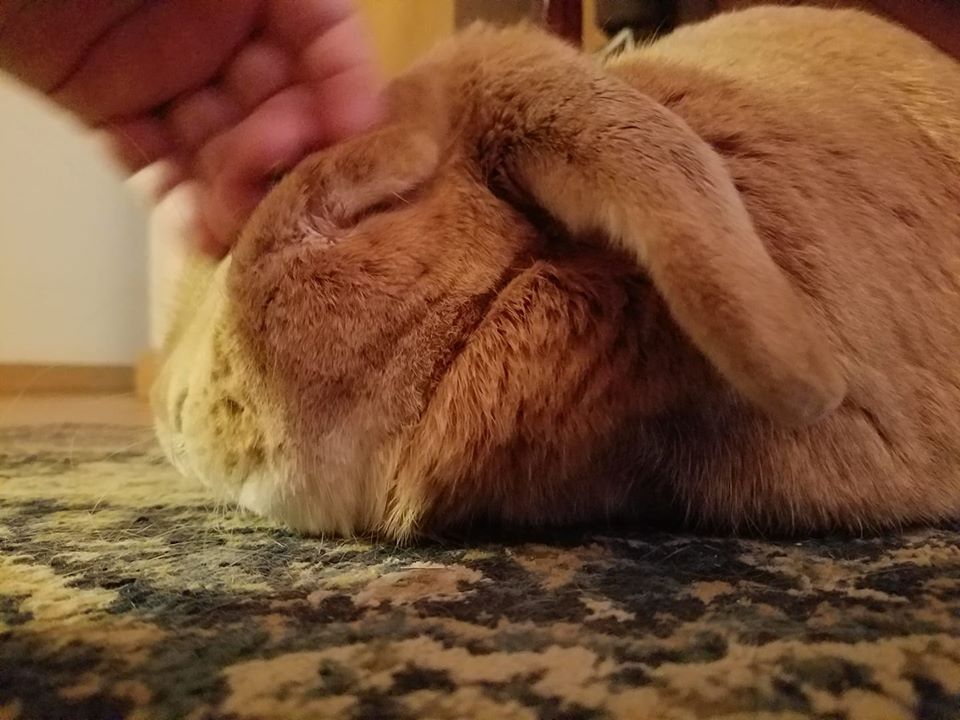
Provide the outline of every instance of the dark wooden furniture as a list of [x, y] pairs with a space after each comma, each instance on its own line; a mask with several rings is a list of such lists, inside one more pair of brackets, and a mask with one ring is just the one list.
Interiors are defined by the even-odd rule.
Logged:
[[455, 3], [456, 27], [462, 27], [478, 19], [507, 24], [531, 18], [578, 47], [582, 42], [583, 16], [583, 2], [593, 0], [459, 0]]
[[579, 47], [582, 43], [583, 21], [583, 0], [540, 0], [538, 11], [540, 22], [553, 32]]

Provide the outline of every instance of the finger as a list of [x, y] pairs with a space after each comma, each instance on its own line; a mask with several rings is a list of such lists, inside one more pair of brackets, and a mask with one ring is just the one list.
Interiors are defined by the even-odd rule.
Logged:
[[176, 159], [165, 163], [154, 190], [154, 199], [158, 202], [168, 195], [172, 190], [184, 182], [190, 179], [190, 175], [187, 164], [181, 159]]
[[206, 148], [203, 166], [211, 190], [205, 201], [204, 217], [210, 231], [222, 242], [229, 244], [244, 221], [266, 192], [272, 179], [279, 171], [288, 170], [318, 143], [318, 135], [313, 103], [309, 91], [301, 87], [292, 87], [269, 99], [233, 129], [215, 140]]
[[364, 93], [358, 91], [358, 87], [372, 87], [375, 83], [370, 68], [361, 66], [346, 71], [315, 84], [310, 87], [314, 110], [313, 121], [316, 125], [317, 147], [326, 146], [353, 136], [365, 131], [376, 125], [384, 116], [384, 106], [380, 95], [372, 92]]
[[228, 146], [231, 142], [231, 134], [227, 132], [214, 137], [198, 150], [193, 158], [192, 171], [199, 178], [206, 182], [210, 182], [221, 173], [222, 165], [228, 160]]
[[126, 21], [137, 8], [138, 2], [52, 3], [39, 3], [32, 0], [6, 0], [0, 3], [0, 56], [4, 70], [44, 93], [50, 93], [65, 82], [70, 75], [83, 63], [84, 58], [97, 41]]
[[111, 153], [130, 173], [135, 172], [170, 154], [175, 146], [175, 141], [159, 119], [148, 117], [141, 117], [104, 126], [100, 129], [104, 132]]
[[267, 30], [275, 38], [293, 51], [298, 51], [329, 29], [355, 13], [355, 6], [353, 0], [269, 0], [267, 10]]
[[277, 139], [283, 144], [282, 138], [289, 134], [291, 125], [303, 127], [303, 135], [315, 139], [317, 134], [314, 120], [310, 116], [312, 108], [308, 91], [301, 87], [287, 89], [267, 100], [240, 122], [213, 137], [202, 147], [198, 149], [194, 158], [193, 170], [196, 175], [210, 183], [230, 172], [224, 169], [230, 164], [236, 174], [243, 175], [243, 170], [236, 171], [238, 164], [244, 166], [245, 158], [258, 156], [261, 152], [268, 157], [264, 163], [275, 170], [286, 163], [273, 162], [269, 158], [273, 144]]
[[200, 201], [199, 212], [203, 223], [200, 244], [208, 251], [216, 247], [231, 248], [235, 242], [244, 223], [264, 194], [249, 186], [233, 187], [221, 182], [209, 188]]
[[88, 48], [76, 70], [53, 95], [55, 101], [75, 111], [88, 123], [98, 123], [110, 118], [143, 113], [209, 81], [220, 72], [228, 60], [255, 30], [260, 19], [262, 0], [234, 0], [230, 2], [187, 0], [166, 0], [162, 2], [146, 3], [107, 31]]
[[360, 66], [373, 66], [375, 60], [370, 39], [367, 34], [365, 26], [358, 15], [354, 14], [346, 17], [309, 40], [300, 52], [302, 73], [305, 80], [320, 80]]
[[382, 80], [376, 70], [371, 45], [359, 16], [351, 15], [315, 39], [303, 50], [300, 67], [303, 78], [311, 88], [316, 106], [317, 121], [322, 127], [322, 140], [325, 145], [334, 142], [367, 129], [379, 121], [383, 111], [380, 100]]
[[242, 115], [242, 108], [231, 95], [219, 89], [209, 87], [197, 91], [176, 102], [167, 114], [167, 121], [170, 132], [181, 146], [189, 150], [195, 150], [203, 145], [212, 137], [219, 134], [237, 122]]
[[213, 259], [221, 259], [226, 256], [230, 249], [229, 245], [222, 242], [212, 233], [206, 223], [205, 218], [201, 215], [195, 218], [193, 229], [193, 241], [196, 248], [204, 254]]
[[237, 104], [246, 111], [251, 110], [292, 83], [292, 66], [288, 54], [276, 46], [267, 42], [261, 41], [252, 43], [239, 53], [225, 73], [224, 84]]

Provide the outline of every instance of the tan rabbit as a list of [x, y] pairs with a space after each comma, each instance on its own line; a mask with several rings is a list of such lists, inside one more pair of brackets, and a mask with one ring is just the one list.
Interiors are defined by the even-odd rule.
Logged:
[[231, 501], [311, 533], [378, 533], [400, 539], [487, 522], [547, 524], [653, 516], [723, 531], [797, 532], [871, 529], [960, 517], [960, 65], [911, 34], [861, 12], [757, 7], [682, 30], [604, 66], [534, 29], [474, 27], [437, 49], [391, 86], [392, 118], [383, 128], [306, 159], [261, 203], [228, 261], [188, 279], [154, 398], [159, 435], [175, 464]]

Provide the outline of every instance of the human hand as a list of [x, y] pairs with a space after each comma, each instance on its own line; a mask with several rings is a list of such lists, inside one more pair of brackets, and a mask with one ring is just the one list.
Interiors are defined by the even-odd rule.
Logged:
[[158, 160], [168, 160], [174, 174], [170, 183], [195, 179], [198, 195], [198, 244], [207, 253], [220, 257], [228, 251], [238, 231], [274, 179], [309, 152], [361, 131], [378, 121], [380, 80], [375, 69], [372, 49], [352, 0], [86, 0], [68, 3], [0, 1], [0, 66], [77, 115], [88, 126], [106, 131], [117, 155], [131, 173]]

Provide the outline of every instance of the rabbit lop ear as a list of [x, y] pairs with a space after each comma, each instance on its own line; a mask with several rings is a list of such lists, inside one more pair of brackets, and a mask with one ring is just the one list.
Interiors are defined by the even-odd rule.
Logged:
[[504, 183], [529, 197], [574, 233], [597, 231], [634, 257], [659, 291], [676, 323], [729, 383], [773, 419], [789, 425], [807, 425], [836, 408], [846, 393], [845, 377], [827, 339], [798, 294], [766, 250], [720, 157], [677, 116], [575, 53], [557, 48], [550, 62], [529, 66], [502, 81], [515, 84], [511, 95], [522, 99], [515, 111], [522, 141], [512, 138], [498, 149], [495, 173], [502, 173]]
[[306, 162], [302, 172], [310, 178], [312, 189], [311, 214], [320, 219], [325, 219], [340, 227], [351, 225], [364, 216], [402, 200], [403, 196], [427, 182], [437, 171], [440, 160], [440, 143], [446, 129], [446, 108], [439, 91], [439, 84], [433, 76], [415, 76], [396, 78], [384, 92], [386, 119], [382, 125], [372, 131], [317, 154], [315, 158]]
[[434, 76], [411, 75], [395, 79], [386, 89], [383, 99], [387, 116], [385, 123], [375, 131], [345, 143], [327, 156], [324, 170], [330, 180], [322, 187], [328, 192], [316, 194], [319, 202], [314, 204], [319, 213], [333, 210], [347, 221], [383, 204], [387, 204], [428, 181], [437, 171], [440, 160], [440, 145], [447, 129], [447, 109], [440, 90], [440, 84]]

